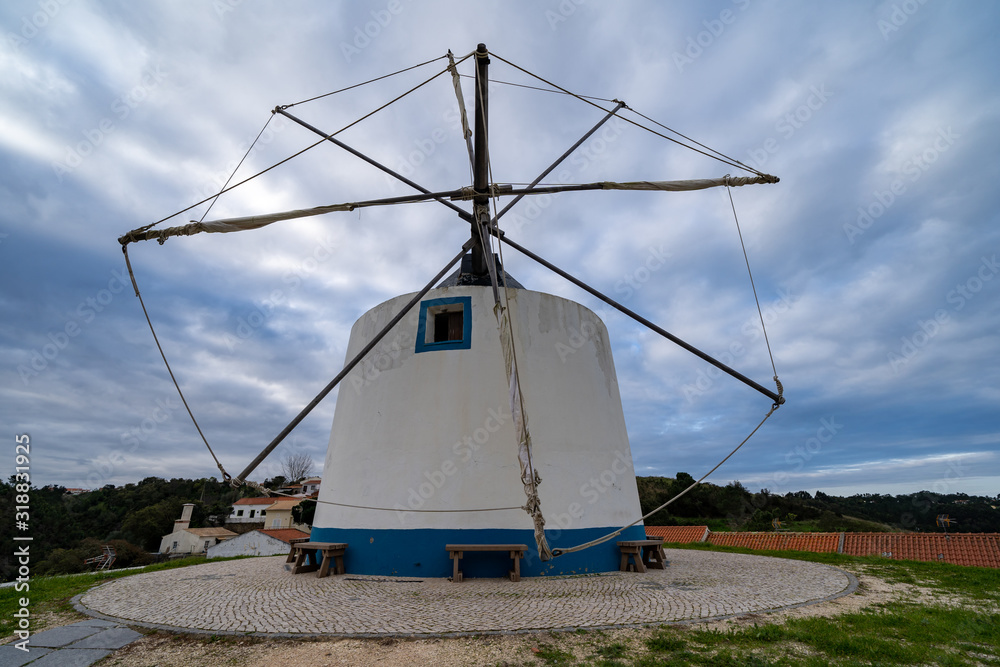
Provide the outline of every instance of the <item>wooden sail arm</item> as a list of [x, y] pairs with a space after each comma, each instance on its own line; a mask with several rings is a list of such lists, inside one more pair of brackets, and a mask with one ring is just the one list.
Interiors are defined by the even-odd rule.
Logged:
[[[418, 202], [446, 198], [456, 201], [471, 200], [483, 194], [470, 187], [454, 190], [338, 204], [260, 215], [190, 223], [186, 225], [156, 230], [133, 230], [119, 238], [121, 245], [144, 240], [157, 240], [162, 244], [167, 238], [175, 236], [187, 236], [200, 233], [222, 233], [255, 229], [280, 221], [320, 215], [335, 212], [346, 212], [365, 207]], [[779, 182], [779, 178], [769, 175], [746, 177], [727, 176], [716, 178], [672, 181], [602, 182], [534, 187], [516, 189], [509, 185], [493, 184], [489, 190], [489, 196], [519, 196], [593, 190], [622, 190], [679, 192], [725, 186], [732, 187], [757, 184], [771, 184]]]

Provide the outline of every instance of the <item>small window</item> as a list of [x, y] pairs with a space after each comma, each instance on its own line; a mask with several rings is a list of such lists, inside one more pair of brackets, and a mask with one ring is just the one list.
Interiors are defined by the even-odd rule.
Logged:
[[431, 299], [421, 303], [415, 351], [417, 353], [435, 350], [471, 349], [471, 297], [450, 297], [452, 298]]
[[251, 509], [249, 512], [249, 518], [253, 518], [255, 516], [255, 512], [256, 510]]
[[266, 510], [261, 510], [259, 515], [263, 517], [266, 513]]
[[240, 509], [241, 510], [237, 510], [236, 515], [237, 517], [241, 517], [244, 516], [244, 510]]
[[173, 541], [172, 546], [172, 550], [175, 551], [178, 549], [178, 543], [177, 541]]

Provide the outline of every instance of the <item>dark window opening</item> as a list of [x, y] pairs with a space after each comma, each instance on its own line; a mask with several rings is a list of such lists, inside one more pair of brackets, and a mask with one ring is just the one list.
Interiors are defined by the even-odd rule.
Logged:
[[434, 319], [434, 329], [433, 342], [461, 341], [463, 338], [463, 332], [464, 324], [462, 311], [438, 313]]

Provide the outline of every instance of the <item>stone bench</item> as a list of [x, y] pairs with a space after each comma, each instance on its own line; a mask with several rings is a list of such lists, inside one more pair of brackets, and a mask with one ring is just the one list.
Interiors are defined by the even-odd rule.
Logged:
[[647, 568], [660, 569], [665, 569], [665, 553], [662, 546], [662, 539], [647, 539], [643, 540], [620, 541], [616, 542], [621, 552], [620, 571], [627, 571], [631, 568], [640, 573], [645, 573]]
[[528, 546], [523, 544], [448, 544], [445, 549], [449, 552], [449, 556], [453, 561], [453, 575], [452, 579], [455, 584], [463, 581], [463, 575], [460, 569], [460, 562], [466, 552], [508, 552], [513, 562], [513, 569], [507, 573], [512, 582], [520, 582], [520, 560], [524, 557], [524, 553], [528, 550]]
[[[290, 560], [293, 556], [295, 560], [292, 570], [292, 574], [306, 573], [318, 570], [317, 578], [321, 578], [329, 575], [331, 567], [331, 562], [335, 562], [334, 574], [345, 574], [344, 554], [348, 545], [344, 543], [330, 543], [303, 541], [291, 544]], [[322, 565], [317, 563], [321, 554], [322, 560]]]

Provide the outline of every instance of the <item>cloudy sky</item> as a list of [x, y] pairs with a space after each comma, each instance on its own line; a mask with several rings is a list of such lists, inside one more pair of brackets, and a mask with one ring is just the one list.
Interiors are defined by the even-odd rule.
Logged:
[[[998, 82], [1000, 7], [991, 2], [640, 2], [608, 4], [575, 0], [529, 2], [114, 2], [18, 0], [0, 5], [0, 277], [0, 422], [8, 447], [0, 473], [13, 473], [15, 435], [30, 434], [33, 483], [92, 488], [150, 477], [202, 477], [218, 474], [174, 390], [129, 282], [117, 236], [187, 208], [221, 188], [267, 122], [235, 180], [248, 177], [313, 144], [317, 136], [270, 111], [424, 62], [429, 65], [289, 110], [328, 133], [340, 129], [443, 70], [448, 49], [461, 58], [483, 41], [491, 51], [491, 160], [496, 183], [528, 183], [604, 115], [570, 96], [509, 85], [545, 86], [505, 60], [577, 94], [625, 101], [631, 109], [782, 181], [732, 190], [786, 404], [712, 479], [775, 491], [1000, 494], [1000, 195], [1000, 89]], [[468, 227], [445, 207], [433, 203], [332, 214], [235, 234], [198, 236], [130, 245], [130, 258], [160, 340], [200, 424], [228, 470], [236, 474], [340, 370], [351, 325], [366, 309], [427, 282], [466, 240]], [[727, 193], [718, 189], [689, 193], [590, 192], [523, 201], [501, 223], [514, 239], [769, 388], [772, 373]], [[581, 301], [609, 326], [637, 474], [703, 474], [761, 420], [771, 402], [507, 248], [506, 267], [524, 286]], [[440, 77], [340, 135], [340, 139], [435, 191], [470, 183], [451, 80]], [[208, 219], [407, 194], [412, 190], [326, 143], [219, 198]], [[611, 121], [547, 179], [548, 183], [701, 178], [746, 173], [622, 121]], [[254, 477], [274, 475], [284, 454], [305, 451], [322, 466], [336, 394], [312, 412]], [[159, 226], [183, 224], [207, 213], [202, 204]], [[622, 117], [656, 127], [633, 112]]]

